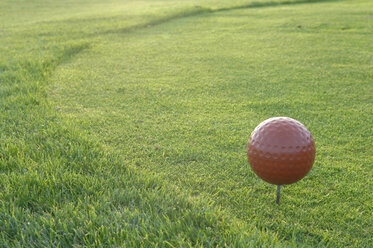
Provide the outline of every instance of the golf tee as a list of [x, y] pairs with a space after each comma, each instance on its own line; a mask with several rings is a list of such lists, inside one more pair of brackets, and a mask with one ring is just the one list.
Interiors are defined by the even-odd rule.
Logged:
[[280, 185], [277, 185], [277, 191], [276, 198], [276, 202], [279, 206], [280, 202]]

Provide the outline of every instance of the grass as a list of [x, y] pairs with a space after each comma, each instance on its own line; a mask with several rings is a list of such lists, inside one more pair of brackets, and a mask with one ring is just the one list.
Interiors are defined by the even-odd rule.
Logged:
[[[348, 1], [138, 1], [45, 1], [0, 1], [3, 12], [0, 16], [0, 211], [0, 246], [57, 247], [83, 246], [166, 247], [316, 247], [371, 247], [373, 196], [372, 122], [373, 73], [372, 66], [372, 4], [368, 0]], [[283, 187], [281, 206], [274, 205], [275, 187], [259, 180], [249, 168], [244, 150], [251, 131], [263, 120], [273, 116], [289, 116], [303, 122], [315, 137], [318, 155], [314, 167], [306, 178], [296, 184]]]

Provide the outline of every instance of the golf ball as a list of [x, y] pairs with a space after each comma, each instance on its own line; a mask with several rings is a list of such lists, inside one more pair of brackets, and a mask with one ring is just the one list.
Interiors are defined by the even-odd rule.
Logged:
[[274, 117], [264, 121], [257, 126], [251, 134], [248, 144], [247, 149], [248, 160], [251, 167], [258, 176], [265, 181], [276, 185], [291, 184], [303, 178], [309, 172], [313, 165], [316, 153], [315, 144], [312, 135], [304, 125], [297, 120], [287, 117]]

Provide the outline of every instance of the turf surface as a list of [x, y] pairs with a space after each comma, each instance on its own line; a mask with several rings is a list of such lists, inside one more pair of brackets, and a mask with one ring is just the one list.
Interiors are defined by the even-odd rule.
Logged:
[[[97, 1], [42, 1], [32, 2], [24, 1], [0, 2], [5, 12], [0, 18], [1, 141], [0, 152], [0, 241], [2, 246], [155, 246], [164, 247], [209, 246], [287, 246], [372, 247], [372, 153], [372, 59], [373, 45], [372, 2], [360, 1], [264, 1], [260, 2], [240, 1], [231, 2], [211, 1], [112, 1], [104, 3]], [[289, 116], [303, 122], [314, 136], [317, 148], [316, 164], [308, 176], [297, 184], [284, 186], [281, 206], [274, 205], [275, 187], [262, 182], [253, 174], [246, 161], [245, 148], [251, 130], [263, 120], [273, 116]]]

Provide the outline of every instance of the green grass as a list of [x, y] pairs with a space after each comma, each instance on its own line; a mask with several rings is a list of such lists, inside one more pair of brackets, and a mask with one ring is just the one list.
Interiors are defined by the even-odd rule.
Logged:
[[[146, 247], [372, 247], [373, 215], [372, 103], [373, 99], [373, 5], [369, 0], [323, 1], [114, 1], [19, 1], [0, 1], [0, 247], [26, 246], [31, 247], [111, 246]], [[296, 184], [283, 187], [281, 206], [274, 204], [275, 187], [262, 181], [250, 170], [245, 153], [247, 141], [251, 131], [263, 120], [273, 116], [289, 116], [303, 122], [314, 136], [317, 149], [316, 163], [308, 176]]]

